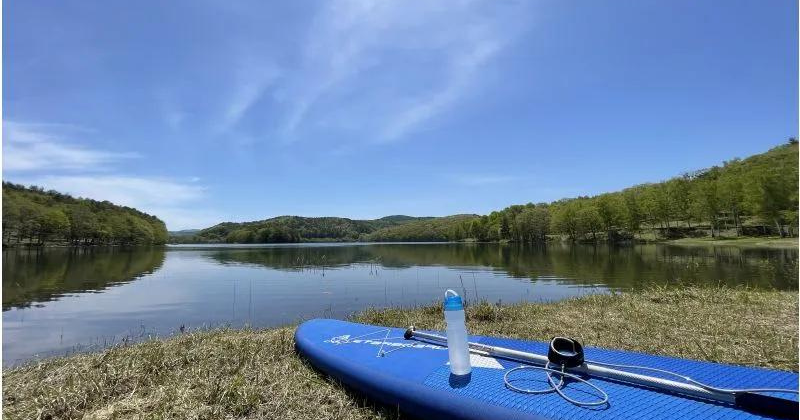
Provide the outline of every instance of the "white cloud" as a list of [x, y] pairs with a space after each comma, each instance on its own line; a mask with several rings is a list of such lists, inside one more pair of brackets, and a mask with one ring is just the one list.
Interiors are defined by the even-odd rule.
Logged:
[[99, 200], [108, 200], [118, 204], [134, 207], [149, 207], [162, 205], [167, 202], [183, 203], [199, 199], [203, 196], [205, 188], [201, 186], [184, 184], [165, 179], [122, 176], [47, 176], [38, 179], [45, 185], [52, 186], [57, 190]]
[[185, 208], [173, 207], [155, 207], [150, 210], [155, 216], [166, 222], [168, 230], [174, 231], [188, 229], [200, 229], [212, 226], [230, 219], [214, 211], [205, 209], [200, 207]]
[[72, 195], [101, 201], [106, 200], [118, 205], [128, 206], [156, 216], [164, 220], [170, 230], [190, 228], [206, 227], [222, 219], [218, 215], [204, 209], [197, 204], [205, 197], [206, 188], [193, 182], [187, 183], [179, 182], [169, 179], [114, 175], [72, 175], [58, 176], [50, 175], [31, 178], [25, 178], [15, 181], [23, 184], [40, 186], [46, 189], [52, 189]]
[[[294, 133], [308, 124], [329, 124], [331, 114], [340, 112], [340, 119], [355, 119], [359, 121], [342, 121], [343, 126], [364, 129], [368, 137], [384, 142], [400, 139], [469, 96], [478, 88], [482, 69], [521, 32], [522, 22], [530, 16], [520, 9], [524, 4], [475, 2], [458, 0], [438, 2], [393, 2], [366, 0], [328, 1], [309, 30], [309, 37], [301, 67], [277, 89], [276, 97], [287, 104], [289, 110], [283, 125], [283, 134], [291, 139]], [[364, 77], [380, 77], [380, 82], [375, 86], [364, 86]], [[421, 62], [405, 63], [405, 57]]]
[[204, 227], [219, 222], [223, 217], [199, 205], [205, 197], [206, 188], [198, 177], [187, 177], [180, 180], [169, 178], [145, 177], [110, 173], [111, 164], [139, 155], [132, 153], [118, 153], [96, 150], [67, 140], [74, 135], [92, 133], [90, 129], [64, 124], [3, 122], [3, 162], [4, 180], [9, 180], [6, 175], [10, 172], [13, 182], [43, 187], [72, 195], [101, 201], [106, 200], [118, 205], [129, 206], [161, 218], [171, 230]]
[[98, 150], [70, 142], [65, 138], [74, 132], [86, 132], [90, 130], [64, 124], [38, 124], [3, 121], [3, 169], [7, 171], [66, 170], [97, 170], [104, 169], [110, 164], [123, 159], [138, 157], [133, 153], [121, 153]]

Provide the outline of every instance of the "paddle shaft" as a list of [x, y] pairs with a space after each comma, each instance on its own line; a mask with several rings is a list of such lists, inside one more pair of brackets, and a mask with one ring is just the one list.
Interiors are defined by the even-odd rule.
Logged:
[[[736, 399], [734, 394], [710, 390], [696, 385], [643, 375], [609, 368], [588, 363], [566, 370], [571, 373], [622, 381], [655, 388], [667, 391], [728, 403], [734, 404]], [[490, 355], [540, 365], [546, 365], [549, 361], [546, 356], [497, 346], [491, 346], [479, 343], [469, 342], [469, 348]], [[447, 343], [447, 338], [435, 334], [413, 331], [413, 336], [436, 342]]]

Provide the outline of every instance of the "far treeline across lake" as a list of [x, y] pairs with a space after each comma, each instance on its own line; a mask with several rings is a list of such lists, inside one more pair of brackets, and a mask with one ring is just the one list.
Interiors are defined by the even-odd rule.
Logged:
[[181, 232], [170, 237], [172, 243], [269, 243], [329, 241], [487, 241], [539, 242], [555, 238], [584, 242], [676, 239], [686, 237], [797, 236], [798, 214], [798, 142], [793, 137], [788, 143], [745, 159], [733, 159], [718, 166], [685, 174], [663, 182], [642, 184], [619, 191], [595, 196], [563, 199], [550, 203], [515, 205], [485, 216], [473, 215], [458, 215], [443, 217], [390, 216], [375, 220], [355, 220], [344, 218], [283, 216], [261, 221], [241, 223], [224, 223], [199, 231]]
[[45, 191], [37, 186], [29, 187], [3, 182], [2, 189], [2, 222], [3, 246], [31, 245], [38, 246], [49, 244], [81, 246], [92, 245], [141, 245], [164, 244], [168, 236], [165, 224], [158, 218], [129, 207], [115, 205], [107, 201], [97, 201], [89, 199], [76, 198], [54, 191]]

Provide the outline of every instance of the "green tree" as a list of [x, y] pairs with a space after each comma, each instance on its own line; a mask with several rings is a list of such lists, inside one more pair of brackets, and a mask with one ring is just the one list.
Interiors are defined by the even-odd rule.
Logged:
[[599, 212], [596, 206], [592, 205], [587, 205], [577, 210], [576, 214], [578, 222], [578, 229], [581, 234], [592, 233], [592, 239], [596, 241], [596, 232], [602, 229], [603, 223]]
[[708, 220], [710, 227], [710, 231], [711, 237], [715, 237], [715, 229], [718, 229], [718, 217], [720, 208], [718, 198], [716, 181], [711, 179], [702, 179], [696, 181], [691, 192], [692, 202], [692, 212], [698, 220]]
[[69, 238], [74, 242], [85, 241], [93, 236], [98, 229], [98, 221], [96, 216], [85, 204], [78, 204], [69, 206], [68, 211], [70, 226]]
[[132, 244], [149, 244], [154, 243], [155, 237], [152, 226], [143, 219], [130, 216], [126, 216], [126, 222], [128, 225], [128, 231], [130, 235], [128, 242]]
[[612, 238], [614, 228], [622, 224], [623, 215], [622, 204], [618, 194], [603, 194], [595, 199], [595, 205], [603, 227], [607, 234], [609, 239]]
[[517, 215], [515, 220], [521, 241], [530, 242], [541, 241], [545, 241], [550, 228], [550, 216], [548, 210], [542, 207], [531, 207], [523, 210]]
[[46, 210], [43, 206], [29, 201], [23, 201], [20, 210], [21, 217], [20, 219], [21, 231], [20, 236], [28, 238], [28, 242], [32, 243], [35, 238], [41, 238], [42, 221], [46, 218], [44, 214]]
[[58, 241], [69, 241], [77, 246], [81, 241], [85, 244], [146, 243], [165, 243], [167, 236], [166, 226], [157, 218], [128, 207], [116, 206], [109, 202], [102, 202], [86, 199], [79, 199], [52, 190], [46, 191], [38, 187], [29, 187], [3, 182], [4, 225], [4, 244], [8, 244], [11, 237], [15, 237], [17, 243], [23, 242], [41, 244]]
[[226, 238], [226, 242], [231, 243], [252, 243], [254, 239], [254, 233], [250, 230], [242, 228], [235, 230], [229, 234]]
[[789, 209], [790, 205], [790, 192], [787, 187], [791, 184], [781, 179], [780, 175], [770, 171], [766, 172], [752, 179], [748, 186], [748, 193], [749, 205], [753, 213], [760, 217], [766, 223], [774, 223], [780, 236], [786, 236], [782, 225], [783, 221], [783, 215], [782, 211]]
[[16, 242], [19, 242], [20, 238], [20, 232], [22, 228], [21, 220], [22, 221], [20, 205], [16, 197], [8, 197], [3, 200], [2, 207], [2, 220], [3, 244], [7, 244], [11, 242], [12, 237], [16, 238]]
[[572, 202], [567, 202], [569, 203], [559, 204], [553, 208], [553, 212], [551, 220], [551, 226], [553, 231], [563, 234], [566, 234], [573, 241], [577, 239], [579, 230], [579, 223], [576, 205]]
[[674, 178], [667, 182], [667, 194], [669, 198], [669, 214], [673, 215], [676, 219], [686, 222], [687, 226], [691, 227], [691, 213], [690, 209], [691, 201], [691, 182], [687, 174], [681, 177]]
[[640, 192], [633, 189], [628, 189], [623, 192], [624, 216], [624, 222], [627, 229], [632, 233], [638, 233], [645, 218], [645, 216], [638, 197]]
[[511, 236], [511, 227], [508, 218], [504, 215], [502, 215], [500, 219], [500, 226], [499, 233], [501, 238], [504, 239], [509, 239]]
[[39, 233], [39, 242], [42, 243], [54, 238], [63, 238], [68, 233], [70, 228], [69, 219], [63, 211], [59, 209], [48, 209], [43, 211], [39, 215], [40, 219], [39, 224], [40, 228]]
[[731, 174], [722, 175], [717, 182], [718, 186], [717, 191], [719, 195], [719, 201], [721, 208], [726, 209], [730, 214], [731, 219], [733, 223], [738, 237], [742, 232], [741, 216], [744, 203], [744, 192], [743, 183], [740, 174]]
[[650, 185], [645, 189], [643, 202], [646, 210], [650, 217], [651, 225], [660, 224], [662, 228], [670, 228], [669, 224], [671, 217], [671, 206], [668, 186], [664, 183]]

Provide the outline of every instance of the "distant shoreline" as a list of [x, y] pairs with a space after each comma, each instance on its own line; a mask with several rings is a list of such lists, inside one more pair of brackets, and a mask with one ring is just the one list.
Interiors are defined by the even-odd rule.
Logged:
[[187, 247], [198, 246], [232, 245], [245, 247], [250, 245], [255, 246], [268, 245], [272, 246], [283, 245], [326, 244], [384, 244], [388, 245], [395, 244], [421, 245], [430, 244], [509, 244], [544, 245], [556, 243], [582, 245], [607, 245], [620, 246], [654, 244], [689, 246], [725, 246], [755, 248], [798, 248], [798, 237], [787, 237], [783, 238], [770, 236], [742, 236], [736, 237], [660, 239], [654, 240], [643, 239], [639, 238], [616, 242], [600, 241], [573, 241], [555, 238], [551, 238], [545, 242], [520, 242], [507, 240], [489, 241], [462, 240], [458, 241], [316, 241], [259, 243], [224, 243], [220, 242], [184, 243], [167, 243], [166, 246], [183, 246]]
[[[261, 243], [235, 243], [213, 242], [181, 243], [170, 242], [163, 244], [138, 245], [102, 244], [87, 245], [57, 244], [50, 243], [44, 244], [3, 244], [2, 250], [21, 249], [81, 249], [104, 248], [144, 248], [164, 246], [169, 247], [187, 247], [198, 246], [202, 247], [225, 246], [268, 246], [318, 244], [405, 244], [409, 245], [442, 244], [520, 244], [520, 242], [506, 240], [496, 241], [476, 241], [472, 240], [450, 241], [357, 241], [333, 240], [331, 241], [275, 242]], [[749, 248], [798, 249], [800, 245], [800, 240], [796, 237], [752, 236], [737, 237], [709, 238], [711, 237], [668, 239], [660, 239], [654, 240], [638, 238], [619, 242], [597, 241], [571, 241], [552, 238], [546, 242], [530, 243], [524, 244], [543, 245], [550, 243], [570, 243], [578, 245], [610, 245], [619, 246], [653, 244], [658, 244], [682, 246], [719, 246]]]

